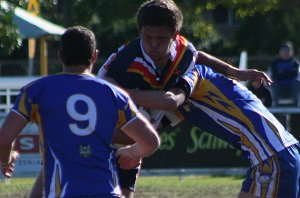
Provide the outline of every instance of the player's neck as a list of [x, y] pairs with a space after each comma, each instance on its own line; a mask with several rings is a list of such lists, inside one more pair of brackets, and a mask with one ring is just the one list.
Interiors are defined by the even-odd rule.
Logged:
[[74, 66], [64, 66], [63, 68], [63, 72], [66, 73], [82, 74], [91, 74], [91, 70], [92, 70], [91, 66], [80, 66], [76, 65]]
[[169, 59], [169, 57], [164, 57], [166, 58], [162, 58], [155, 60], [154, 61], [155, 66], [159, 68], [164, 68], [166, 65]]

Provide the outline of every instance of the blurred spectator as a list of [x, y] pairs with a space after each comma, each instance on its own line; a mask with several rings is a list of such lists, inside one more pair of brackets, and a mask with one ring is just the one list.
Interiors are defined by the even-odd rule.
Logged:
[[289, 105], [296, 106], [298, 105], [299, 91], [299, 82], [297, 79], [299, 71], [299, 62], [293, 57], [294, 53], [293, 44], [290, 42], [286, 42], [279, 48], [279, 57], [272, 62], [270, 66], [271, 77], [274, 83], [272, 87], [273, 93], [273, 98], [276, 106]]
[[259, 86], [258, 81], [255, 81], [253, 80], [248, 82], [247, 87], [253, 93], [261, 100], [264, 105], [264, 106], [269, 107], [272, 105], [272, 99], [270, 90], [266, 87], [265, 87], [264, 83]]

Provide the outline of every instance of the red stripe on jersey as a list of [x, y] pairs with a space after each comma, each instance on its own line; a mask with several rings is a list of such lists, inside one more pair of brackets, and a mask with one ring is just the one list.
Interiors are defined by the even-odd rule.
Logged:
[[147, 83], [153, 88], [157, 89], [159, 86], [158, 81], [157, 83], [156, 76], [152, 73], [151, 73], [147, 67], [148, 66], [146, 66], [139, 62], [133, 61], [128, 68], [127, 72], [131, 72], [140, 74]]
[[176, 50], [176, 55], [174, 59], [174, 61], [172, 61], [172, 63], [170, 67], [166, 73], [166, 74], [163, 80], [163, 84], [162, 84], [161, 88], [165, 88], [164, 87], [167, 83], [170, 78], [174, 72], [174, 71], [181, 60], [186, 50], [188, 42], [185, 38], [179, 35], [178, 35], [176, 39], [177, 43]]

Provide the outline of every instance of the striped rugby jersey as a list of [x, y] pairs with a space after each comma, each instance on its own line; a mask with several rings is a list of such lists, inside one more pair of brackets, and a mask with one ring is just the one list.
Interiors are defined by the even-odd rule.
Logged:
[[100, 78], [104, 75], [113, 79], [122, 87], [130, 89], [150, 90], [159, 89], [167, 90], [171, 88], [185, 72], [191, 70], [194, 66], [197, 55], [197, 51], [191, 43], [183, 37], [178, 35], [176, 39], [172, 44], [170, 51], [170, 59], [169, 64], [166, 65], [162, 74], [159, 74], [158, 69], [149, 56], [144, 52], [140, 37], [127, 44], [120, 47], [117, 52], [112, 54], [100, 69], [98, 75]]

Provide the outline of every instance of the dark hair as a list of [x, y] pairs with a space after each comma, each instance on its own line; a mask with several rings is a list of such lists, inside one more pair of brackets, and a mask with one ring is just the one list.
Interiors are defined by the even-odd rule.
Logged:
[[175, 1], [169, 0], [151, 0], [142, 4], [139, 9], [137, 13], [137, 24], [140, 31], [143, 26], [149, 25], [147, 26], [167, 26], [174, 32], [181, 29], [183, 20], [183, 16], [181, 11], [174, 2]]
[[93, 55], [96, 49], [96, 41], [93, 32], [88, 29], [84, 27], [79, 26], [75, 26], [67, 29], [61, 37], [60, 47], [59, 52], [60, 58], [63, 63], [65, 66], [76, 65], [82, 65], [87, 66], [91, 64]]

